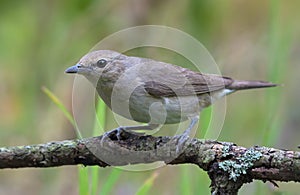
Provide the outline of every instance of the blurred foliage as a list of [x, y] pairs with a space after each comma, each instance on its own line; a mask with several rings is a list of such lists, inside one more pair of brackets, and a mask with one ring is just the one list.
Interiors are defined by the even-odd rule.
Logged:
[[[72, 112], [72, 87], [73, 77], [64, 74], [64, 70], [73, 64], [99, 41], [114, 32], [129, 27], [146, 24], [158, 24], [174, 27], [189, 33], [205, 45], [214, 57], [222, 73], [238, 79], [250, 79], [269, 80], [285, 85], [275, 89], [255, 90], [236, 93], [227, 98], [227, 114], [219, 139], [247, 146], [262, 144], [295, 150], [299, 142], [299, 119], [300, 115], [298, 81], [300, 71], [299, 60], [300, 45], [299, 36], [300, 26], [298, 20], [300, 2], [295, 0], [287, 1], [272, 0], [254, 1], [189, 0], [185, 1], [131, 0], [127, 1], [111, 0], [89, 0], [85, 1], [77, 0], [42, 0], [14, 1], [0, 0], [0, 101], [0, 142], [2, 146], [41, 143], [53, 140], [71, 139], [77, 137], [74, 129], [62, 112], [41, 90], [44, 85], [57, 96], [68, 110]], [[99, 188], [107, 185], [106, 180], [108, 176], [114, 184], [111, 194], [134, 194], [152, 178], [150, 187], [145, 192], [164, 194], [178, 194], [182, 192], [192, 194], [208, 194], [209, 180], [205, 173], [194, 166], [182, 166], [168, 166], [155, 171], [160, 174], [153, 179], [153, 171], [141, 172], [124, 171], [116, 177], [109, 175], [113, 168], [99, 169]], [[78, 194], [77, 167], [60, 167], [62, 168], [6, 170], [0, 170], [0, 194]], [[275, 189], [269, 185], [257, 182], [243, 188], [242, 194], [273, 194], [287, 191], [291, 194], [297, 194], [300, 185], [289, 183], [280, 184], [280, 189]], [[189, 62], [181, 57], [175, 57], [172, 52], [142, 50], [130, 53], [146, 57], [161, 59], [184, 66], [190, 67]], [[108, 111], [106, 130], [117, 126], [112, 121], [112, 114]], [[211, 111], [206, 111], [201, 126], [206, 127], [210, 119]], [[165, 134], [173, 134], [167, 131], [172, 127], [165, 127]], [[203, 136], [202, 132], [198, 133], [199, 137]]]

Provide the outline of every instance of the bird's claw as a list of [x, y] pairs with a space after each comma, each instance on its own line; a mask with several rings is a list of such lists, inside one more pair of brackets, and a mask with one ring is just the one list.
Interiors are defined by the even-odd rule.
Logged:
[[121, 135], [122, 131], [126, 131], [121, 127], [118, 127], [118, 128], [107, 132], [103, 134], [100, 142], [101, 144], [101, 146], [103, 146], [105, 141], [108, 139], [111, 139], [112, 141], [111, 135], [115, 135], [117, 140], [120, 141], [121, 139]]
[[185, 149], [186, 142], [187, 143], [190, 139], [190, 138], [188, 134], [183, 134], [177, 137], [176, 135], [177, 138], [176, 149], [176, 155], [180, 155]]
[[[120, 141], [122, 140], [122, 137], [124, 137], [124, 134], [122, 135], [123, 132], [125, 132], [133, 134], [139, 136], [145, 135], [146, 134], [142, 132], [140, 133], [141, 132], [136, 132], [129, 130], [127, 130], [123, 127], [119, 127], [111, 131], [109, 131], [107, 132], [102, 135], [101, 144], [103, 146], [104, 141], [108, 139]], [[116, 136], [115, 137], [115, 138], [112, 137]]]
[[115, 130], [117, 131], [116, 134], [117, 140], [120, 141], [121, 139], [121, 135], [122, 131], [126, 131], [121, 127], [119, 127]]
[[105, 146], [104, 145], [104, 143], [109, 137], [109, 133], [111, 132], [107, 132], [103, 134], [101, 139], [100, 142], [101, 147]]
[[122, 132], [124, 132], [135, 135], [140, 136], [142, 136], [146, 134], [143, 132], [136, 132], [132, 130], [128, 130], [122, 127], [119, 127], [115, 130], [117, 131], [116, 136], [118, 141], [120, 141], [122, 136], [121, 137]]

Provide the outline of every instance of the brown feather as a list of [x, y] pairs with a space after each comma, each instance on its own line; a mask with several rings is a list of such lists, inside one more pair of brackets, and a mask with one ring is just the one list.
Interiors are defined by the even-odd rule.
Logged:
[[[207, 75], [190, 71], [191, 70], [184, 69], [184, 73], [182, 73], [185, 77], [185, 81], [183, 85], [179, 85], [176, 88], [176, 80], [173, 76], [172, 79], [173, 81], [171, 87], [164, 83], [157, 81], [151, 81], [145, 82], [144, 89], [151, 95], [155, 97], [164, 97], [181, 96], [198, 95], [219, 90], [223, 89], [230, 85], [233, 81], [231, 78], [219, 76], [220, 75]], [[182, 79], [177, 83], [183, 83]]]

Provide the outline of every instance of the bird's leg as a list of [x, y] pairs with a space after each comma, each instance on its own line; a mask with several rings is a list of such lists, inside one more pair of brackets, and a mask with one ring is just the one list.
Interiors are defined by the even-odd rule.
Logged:
[[177, 141], [176, 152], [176, 154], [180, 154], [180, 150], [181, 152], [182, 150], [183, 149], [185, 144], [190, 138], [189, 136], [191, 131], [195, 125], [196, 125], [199, 120], [199, 116], [195, 116], [195, 117], [190, 118], [191, 121], [188, 127], [183, 133], [183, 134], [180, 135]]

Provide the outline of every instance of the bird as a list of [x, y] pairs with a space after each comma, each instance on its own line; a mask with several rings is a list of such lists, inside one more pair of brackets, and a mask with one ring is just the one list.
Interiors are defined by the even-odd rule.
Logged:
[[82, 75], [92, 83], [98, 94], [109, 108], [115, 113], [134, 121], [146, 124], [147, 125], [127, 126], [117, 127], [118, 137], [121, 131], [153, 130], [162, 125], [179, 123], [185, 121], [190, 120], [189, 126], [179, 137], [178, 142], [177, 153], [189, 138], [191, 131], [199, 121], [199, 114], [201, 110], [209, 106], [219, 99], [227, 95], [240, 90], [259, 88], [274, 87], [278, 85], [270, 82], [251, 80], [236, 80], [229, 77], [213, 74], [206, 74], [198, 72], [172, 64], [163, 62], [148, 58], [144, 58], [132, 56], [128, 56], [112, 50], [97, 50], [88, 53], [81, 58], [77, 64], [66, 69], [65, 73]]

